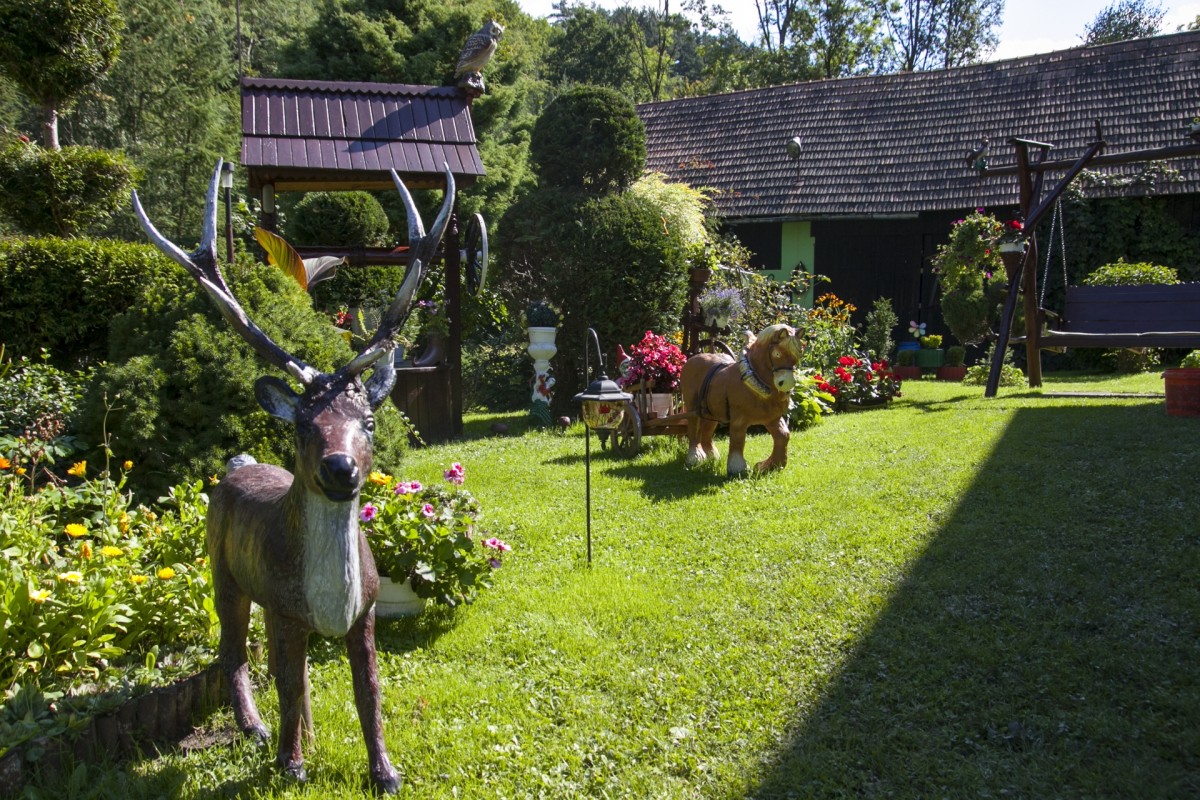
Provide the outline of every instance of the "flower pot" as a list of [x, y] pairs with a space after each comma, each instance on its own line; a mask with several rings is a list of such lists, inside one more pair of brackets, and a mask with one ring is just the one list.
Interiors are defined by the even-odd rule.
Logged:
[[708, 327], [723, 328], [727, 327], [729, 323], [729, 319], [728, 315], [714, 314], [705, 314], [705, 322]]
[[425, 348], [421, 356], [414, 360], [413, 365], [417, 367], [424, 367], [435, 366], [442, 362], [446, 354], [447, 337], [443, 334], [437, 333], [429, 333]]
[[965, 378], [967, 370], [966, 365], [958, 365], [952, 366], [944, 365], [937, 368], [937, 379], [943, 381], [952, 381], [956, 382], [961, 381]]
[[892, 367], [892, 371], [898, 379], [902, 381], [907, 380], [915, 380], [920, 378], [922, 374], [920, 367], [913, 365], [899, 365]]
[[400, 582], [394, 582], [391, 578], [384, 576], [379, 576], [379, 588], [375, 607], [377, 617], [394, 618], [419, 615], [423, 611], [427, 600], [416, 595], [412, 588], [411, 579], [406, 579]]
[[672, 393], [668, 392], [665, 393], [653, 392], [649, 394], [648, 411], [648, 418], [656, 418], [665, 417], [671, 414], [672, 406]]
[[527, 328], [527, 334], [531, 344], [554, 344], [557, 330], [557, 327], [548, 327], [534, 326]]
[[1179, 368], [1165, 370], [1163, 376], [1165, 383], [1166, 405], [1167, 414], [1174, 416], [1200, 416], [1200, 368]]
[[936, 368], [942, 366], [945, 352], [941, 349], [922, 348], [916, 351], [916, 366], [923, 368]]

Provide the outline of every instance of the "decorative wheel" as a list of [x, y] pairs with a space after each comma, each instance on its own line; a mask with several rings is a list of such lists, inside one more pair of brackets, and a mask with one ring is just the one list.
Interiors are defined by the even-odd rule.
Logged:
[[470, 218], [466, 228], [462, 258], [465, 267], [467, 288], [470, 293], [476, 295], [481, 293], [485, 285], [489, 259], [488, 241], [486, 224], [481, 214], [477, 213]]
[[733, 358], [737, 358], [731, 347], [721, 340], [713, 338], [701, 339], [697, 344], [697, 352], [704, 353], [722, 353], [728, 355]]
[[614, 450], [624, 456], [631, 457], [637, 454], [640, 449], [641, 436], [642, 430], [641, 419], [633, 403], [627, 401], [624, 415], [620, 424], [612, 432], [612, 438]]

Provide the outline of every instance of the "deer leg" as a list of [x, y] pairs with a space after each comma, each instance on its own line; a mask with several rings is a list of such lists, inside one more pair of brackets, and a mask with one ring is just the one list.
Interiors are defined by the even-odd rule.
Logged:
[[230, 688], [230, 698], [238, 728], [245, 734], [254, 736], [263, 741], [269, 740], [269, 733], [260, 716], [253, 699], [246, 643], [248, 634], [250, 611], [250, 599], [237, 586], [228, 571], [214, 563], [213, 576], [215, 607], [221, 626], [218, 656]]
[[743, 454], [748, 424], [741, 420], [732, 420], [729, 429], [729, 453], [727, 461], [727, 475], [731, 476], [744, 474], [748, 468]]
[[787, 449], [790, 435], [785, 416], [781, 417], [767, 424], [766, 428], [773, 438], [773, 447], [771, 455], [766, 459], [756, 464], [755, 469], [760, 472], [764, 472], [785, 467], [787, 462]]
[[352, 673], [355, 702], [368, 753], [371, 780], [377, 789], [388, 794], [396, 794], [401, 784], [401, 778], [391, 765], [384, 743], [374, 630], [375, 613], [373, 607], [357, 621], [345, 637]]
[[302, 726], [309, 700], [307, 694], [308, 687], [306, 650], [309, 631], [301, 624], [289, 619], [276, 617], [271, 626], [270, 648], [276, 653], [276, 687], [279, 700], [280, 720], [276, 765], [285, 773], [299, 781], [306, 780], [301, 744]]

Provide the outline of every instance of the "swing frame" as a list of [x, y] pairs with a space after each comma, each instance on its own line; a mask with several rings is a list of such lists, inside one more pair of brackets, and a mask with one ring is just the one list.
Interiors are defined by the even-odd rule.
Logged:
[[[1037, 262], [1036, 226], [1074, 179], [1088, 164], [1111, 165], [1200, 156], [1200, 143], [1101, 155], [1106, 145], [1099, 121], [1095, 122], [1095, 138], [1076, 160], [1047, 160], [1053, 145], [1028, 139], [1012, 138], [1007, 141], [1016, 148], [1015, 166], [983, 169], [986, 175], [1017, 175], [1025, 251], [1001, 253], [1010, 279], [984, 397], [996, 397], [1006, 349], [1013, 340], [1011, 333], [1018, 298], [1023, 292], [1025, 317], [1030, 329], [1025, 339], [1029, 385], [1036, 388], [1042, 385], [1041, 348], [1050, 347], [1120, 348], [1125, 347], [1200, 347], [1200, 283], [1151, 286], [1113, 287], [1065, 286], [1067, 298], [1057, 330], [1043, 330], [1052, 313], [1040, 307], [1035, 266]], [[1043, 179], [1047, 172], [1065, 170], [1063, 177], [1043, 196]]]

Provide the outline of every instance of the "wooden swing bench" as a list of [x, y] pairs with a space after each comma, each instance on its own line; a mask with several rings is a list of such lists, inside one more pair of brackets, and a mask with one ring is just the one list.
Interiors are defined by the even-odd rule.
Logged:
[[[1041, 331], [1036, 337], [1036, 346], [1040, 348], [1074, 347], [1079, 348], [1200, 348], [1200, 283], [1182, 283], [1170, 285], [1107, 286], [1067, 286], [1061, 316], [1043, 308], [1039, 313]], [[1013, 338], [1013, 342], [1027, 340]]]

